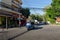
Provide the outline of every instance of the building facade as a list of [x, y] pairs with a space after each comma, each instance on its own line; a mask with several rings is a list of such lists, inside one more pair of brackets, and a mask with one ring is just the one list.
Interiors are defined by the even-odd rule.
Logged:
[[[20, 11], [22, 7], [21, 8], [22, 2], [21, 0], [1, 0], [0, 3], [0, 24], [1, 24], [4, 23], [7, 28], [8, 24], [8, 21], [12, 19], [13, 19], [14, 22], [14, 19], [18, 18], [19, 16], [20, 18], [20, 13], [21, 15]], [[5, 19], [4, 20], [4, 18], [5, 18]], [[0, 26], [1, 26], [2, 25], [0, 25]]]

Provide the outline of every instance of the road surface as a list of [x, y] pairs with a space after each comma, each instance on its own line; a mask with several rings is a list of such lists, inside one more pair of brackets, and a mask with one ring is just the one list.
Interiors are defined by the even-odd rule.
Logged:
[[40, 25], [42, 26], [36, 26], [40, 28], [38, 28], [30, 31], [27, 31], [17, 36], [10, 38], [10, 40], [60, 40], [60, 26], [54, 25]]

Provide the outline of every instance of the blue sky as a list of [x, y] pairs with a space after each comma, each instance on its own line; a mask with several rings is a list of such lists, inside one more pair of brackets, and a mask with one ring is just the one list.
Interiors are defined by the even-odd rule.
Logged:
[[[22, 7], [28, 7], [39, 8], [44, 8], [49, 5], [51, 4], [52, 0], [22, 0], [23, 4], [22, 3]], [[30, 12], [34, 14], [34, 13], [38, 13], [42, 15], [46, 12], [42, 11], [43, 10], [32, 10], [31, 8]], [[0, 0], [0, 1], [1, 1], [2, 0]]]
[[0, 0], [0, 1], [1, 1], [2, 0]]
[[[51, 4], [52, 0], [22, 0], [23, 4], [22, 3], [22, 7], [28, 7], [39, 8], [44, 8], [49, 5]], [[44, 12], [41, 10], [36, 10], [35, 9], [36, 13], [40, 13], [41, 15], [45, 13], [46, 12]], [[34, 10], [30, 10], [31, 13], [35, 13]]]

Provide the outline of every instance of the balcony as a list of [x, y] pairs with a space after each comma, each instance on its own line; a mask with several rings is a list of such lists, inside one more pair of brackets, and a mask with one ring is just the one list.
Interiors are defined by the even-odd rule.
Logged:
[[22, 5], [22, 1], [20, 0], [13, 0], [15, 1]]
[[13, 4], [19, 8], [21, 5], [21, 4], [15, 1], [12, 1], [12, 5]]
[[14, 11], [19, 12], [19, 8], [15, 8], [11, 5], [5, 4], [7, 3], [0, 2], [0, 6], [11, 10]]

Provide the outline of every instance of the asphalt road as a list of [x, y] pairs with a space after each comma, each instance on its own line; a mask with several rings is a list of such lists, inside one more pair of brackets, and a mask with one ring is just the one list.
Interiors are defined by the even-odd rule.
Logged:
[[35, 26], [40, 28], [38, 28], [30, 31], [27, 31], [19, 35], [12, 39], [9, 40], [60, 40], [60, 26], [54, 25], [42, 25], [44, 26], [40, 25], [42, 26]]

